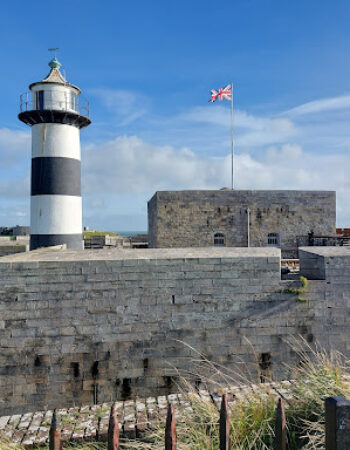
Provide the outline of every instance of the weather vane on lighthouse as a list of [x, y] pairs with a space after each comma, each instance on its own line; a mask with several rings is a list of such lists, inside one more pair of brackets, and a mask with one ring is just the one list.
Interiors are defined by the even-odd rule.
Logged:
[[50, 52], [54, 52], [53, 53], [54, 58], [56, 58], [56, 54], [59, 49], [60, 48], [50, 48], [48, 49]]

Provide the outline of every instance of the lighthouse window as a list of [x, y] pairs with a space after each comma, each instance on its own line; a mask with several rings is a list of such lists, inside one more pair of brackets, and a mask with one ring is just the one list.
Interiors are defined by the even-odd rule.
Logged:
[[36, 109], [41, 110], [45, 109], [44, 108], [44, 91], [39, 91], [37, 92], [36, 93]]
[[75, 97], [76, 97], [74, 93], [70, 92], [68, 93], [67, 94], [67, 109], [71, 109], [75, 110]]
[[225, 238], [224, 234], [220, 233], [215, 233], [214, 236], [214, 246], [225, 246]]

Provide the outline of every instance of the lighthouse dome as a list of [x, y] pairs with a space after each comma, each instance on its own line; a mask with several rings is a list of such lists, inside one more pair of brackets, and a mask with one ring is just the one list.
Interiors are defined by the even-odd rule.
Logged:
[[58, 61], [56, 57], [55, 57], [47, 64], [53, 69], [60, 69], [61, 65], [59, 61]]

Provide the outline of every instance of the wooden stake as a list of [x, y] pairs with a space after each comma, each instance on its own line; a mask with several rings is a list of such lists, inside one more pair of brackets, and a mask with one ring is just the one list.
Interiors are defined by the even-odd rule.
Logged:
[[119, 433], [119, 428], [118, 421], [115, 409], [115, 405], [114, 404], [111, 408], [109, 423], [108, 432], [108, 450], [119, 450], [120, 448]]
[[286, 421], [284, 407], [281, 397], [280, 397], [277, 402], [275, 422], [275, 450], [286, 450]]
[[49, 434], [49, 450], [61, 450], [62, 446], [61, 439], [61, 430], [57, 428], [57, 423], [56, 410], [54, 410], [53, 413]]
[[168, 408], [166, 421], [165, 434], [165, 450], [176, 450], [177, 439], [176, 430], [176, 421], [173, 406], [169, 403]]
[[230, 450], [231, 446], [230, 445], [230, 416], [228, 406], [227, 396], [225, 393], [222, 397], [222, 399], [220, 413], [220, 450]]

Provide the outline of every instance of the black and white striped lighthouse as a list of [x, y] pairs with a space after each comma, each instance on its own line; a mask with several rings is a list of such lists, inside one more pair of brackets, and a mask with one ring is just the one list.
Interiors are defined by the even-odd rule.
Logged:
[[21, 111], [18, 117], [22, 121], [32, 127], [31, 203], [30, 236], [30, 249], [62, 244], [66, 244], [67, 248], [78, 249], [83, 249], [82, 228], [81, 167], [80, 130], [90, 124], [88, 103], [80, 97], [81, 92], [79, 88], [67, 82], [60, 72], [61, 65], [55, 57], [49, 63], [51, 70], [46, 78], [29, 86], [31, 92], [21, 95]]

